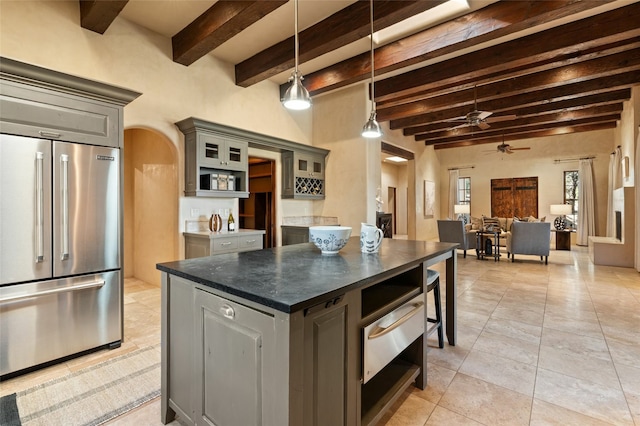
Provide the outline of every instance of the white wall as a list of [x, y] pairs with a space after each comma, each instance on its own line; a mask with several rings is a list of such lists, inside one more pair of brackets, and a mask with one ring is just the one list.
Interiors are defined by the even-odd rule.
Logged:
[[[573, 159], [585, 156], [595, 156], [593, 163], [595, 175], [596, 195], [596, 231], [599, 235], [606, 231], [607, 188], [609, 155], [615, 145], [614, 130], [601, 131], [509, 142], [514, 147], [532, 147], [527, 151], [516, 151], [512, 154], [497, 153], [496, 149], [497, 143], [479, 145], [471, 147], [435, 150], [442, 167], [440, 171], [441, 181], [447, 186], [448, 168], [466, 165], [474, 165], [473, 169], [460, 170], [460, 177], [471, 177], [471, 216], [491, 215], [491, 199], [490, 180], [498, 178], [525, 177], [538, 177], [538, 217], [549, 216], [549, 205], [563, 202], [563, 171], [578, 170], [578, 161], [555, 163], [555, 159]], [[441, 217], [446, 217], [447, 192], [443, 189], [441, 193], [440, 213]]]

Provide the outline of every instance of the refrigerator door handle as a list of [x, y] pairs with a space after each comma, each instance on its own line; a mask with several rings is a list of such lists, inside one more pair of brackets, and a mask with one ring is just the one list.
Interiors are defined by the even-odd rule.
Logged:
[[44, 261], [44, 181], [43, 170], [44, 154], [41, 152], [36, 152], [36, 258], [35, 262], [40, 263]]
[[66, 292], [83, 290], [93, 288], [101, 287], [105, 285], [105, 280], [100, 280], [98, 281], [90, 282], [67, 287], [63, 287], [26, 294], [9, 296], [0, 298], [0, 303], [11, 302], [29, 298], [42, 296]]
[[60, 155], [61, 167], [61, 202], [62, 206], [61, 213], [62, 219], [61, 260], [69, 260], [69, 193], [68, 170], [69, 156], [65, 154]]

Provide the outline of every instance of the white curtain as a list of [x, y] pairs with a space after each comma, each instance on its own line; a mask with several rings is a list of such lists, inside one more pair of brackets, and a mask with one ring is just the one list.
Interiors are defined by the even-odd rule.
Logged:
[[581, 159], [579, 165], [579, 175], [578, 192], [579, 196], [577, 236], [577, 244], [583, 246], [588, 246], [588, 237], [595, 234], [595, 192], [593, 174], [592, 159]]
[[449, 186], [448, 209], [448, 219], [455, 219], [454, 205], [457, 203], [458, 185], [459, 174], [459, 170], [455, 169], [456, 170], [449, 170]]
[[609, 168], [608, 179], [608, 193], [607, 214], [607, 218], [606, 237], [615, 237], [615, 217], [613, 203], [613, 192], [615, 188], [615, 151], [610, 154]]

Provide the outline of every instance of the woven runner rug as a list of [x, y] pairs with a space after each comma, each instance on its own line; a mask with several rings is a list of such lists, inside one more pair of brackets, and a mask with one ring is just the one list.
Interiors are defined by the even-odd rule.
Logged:
[[[156, 345], [131, 352], [98, 364], [2, 398], [0, 405], [8, 416], [0, 416], [0, 425], [34, 426], [41, 425], [99, 425], [127, 412], [160, 395], [160, 346]], [[17, 410], [11, 415], [13, 403], [14, 399]]]

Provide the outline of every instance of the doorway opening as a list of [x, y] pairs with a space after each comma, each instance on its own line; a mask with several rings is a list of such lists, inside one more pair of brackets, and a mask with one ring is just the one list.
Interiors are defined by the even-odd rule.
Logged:
[[178, 258], [178, 199], [177, 152], [174, 145], [163, 135], [147, 129], [133, 128], [124, 130], [123, 162], [124, 166], [124, 210], [123, 231], [124, 237], [123, 268], [125, 278], [136, 278], [157, 286], [161, 285], [161, 274], [154, 266], [158, 263]]
[[276, 197], [276, 183], [275, 160], [256, 157], [249, 157], [249, 177], [248, 190], [250, 194], [248, 198], [240, 200], [239, 204], [240, 228], [245, 229], [254, 229], [265, 230], [264, 241], [264, 248], [276, 247], [276, 234], [275, 230], [276, 212], [275, 195]]

